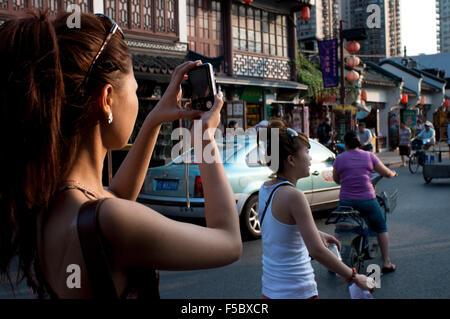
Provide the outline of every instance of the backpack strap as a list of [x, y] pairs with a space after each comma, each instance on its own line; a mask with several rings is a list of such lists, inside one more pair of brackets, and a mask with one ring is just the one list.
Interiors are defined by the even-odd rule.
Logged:
[[262, 227], [263, 220], [265, 216], [265, 214], [273, 196], [276, 190], [282, 186], [286, 185], [294, 187], [293, 186], [291, 183], [285, 182], [281, 182], [283, 183], [280, 183], [274, 188], [270, 194], [268, 199], [266, 203], [266, 205], [261, 217], [260, 227]]
[[110, 266], [106, 256], [101, 237], [101, 233], [98, 224], [98, 212], [101, 205], [105, 199], [89, 201], [82, 205], [79, 211], [77, 223], [78, 234], [84, 259], [87, 269], [86, 269], [91, 287], [93, 292], [94, 298], [103, 299], [119, 299], [111, 276]]

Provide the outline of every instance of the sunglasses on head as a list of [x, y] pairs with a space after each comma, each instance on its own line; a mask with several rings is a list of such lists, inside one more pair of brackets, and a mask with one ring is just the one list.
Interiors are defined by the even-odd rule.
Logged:
[[295, 137], [298, 137], [299, 136], [297, 132], [294, 130], [290, 128], [288, 128], [287, 127], [286, 132], [290, 139], [293, 144]]
[[80, 87], [83, 87], [88, 81], [88, 79], [97, 61], [106, 48], [113, 36], [118, 30], [123, 40], [125, 37], [123, 31], [117, 23], [112, 19], [106, 15], [97, 12], [96, 17], [101, 20], [101, 21], [105, 27], [105, 29], [110, 31], [106, 35], [104, 40], [93, 60], [90, 65], [84, 79], [81, 83]]

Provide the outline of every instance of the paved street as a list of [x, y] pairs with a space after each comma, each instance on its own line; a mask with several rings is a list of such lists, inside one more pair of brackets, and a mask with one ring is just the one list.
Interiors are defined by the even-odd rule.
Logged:
[[[388, 227], [391, 238], [391, 258], [398, 268], [396, 272], [381, 277], [381, 288], [374, 293], [374, 298], [450, 298], [450, 278], [448, 274], [450, 261], [450, 179], [433, 180], [431, 184], [426, 186], [421, 175], [413, 175], [405, 168], [398, 168], [399, 178], [392, 180], [383, 179], [378, 185], [378, 190], [387, 190], [397, 186], [400, 190], [398, 206], [394, 213], [388, 216]], [[161, 298], [261, 298], [260, 270], [261, 240], [245, 242], [242, 259], [230, 266], [212, 270], [181, 272], [169, 272], [165, 271], [161, 273]], [[330, 274], [323, 266], [313, 261], [320, 298], [350, 298], [344, 281]], [[316, 221], [320, 230], [332, 233], [331, 227], [324, 225], [324, 219], [319, 216]], [[369, 262], [381, 264], [381, 258]]]
[[[391, 238], [391, 258], [399, 269], [394, 273], [381, 277], [381, 288], [375, 294], [375, 298], [450, 298], [450, 278], [448, 274], [450, 261], [450, 179], [433, 180], [430, 185], [425, 184], [421, 174], [413, 175], [405, 168], [398, 168], [399, 178], [392, 180], [383, 179], [378, 185], [378, 190], [388, 190], [395, 187], [401, 189], [397, 209], [393, 214], [388, 216], [388, 227]], [[261, 268], [260, 264], [261, 252], [261, 240], [245, 242], [242, 258], [232, 265], [218, 269], [197, 271], [176, 272], [162, 271], [160, 290], [162, 298], [236, 298], [241, 299], [261, 297]], [[313, 261], [320, 298], [349, 298], [348, 291], [343, 280], [332, 275], [321, 265]], [[324, 225], [324, 213], [316, 219], [320, 230], [333, 234], [333, 228]], [[12, 298], [4, 286], [0, 290], [0, 298]], [[18, 298], [28, 297], [27, 289], [19, 289]], [[372, 262], [381, 264], [380, 258]]]

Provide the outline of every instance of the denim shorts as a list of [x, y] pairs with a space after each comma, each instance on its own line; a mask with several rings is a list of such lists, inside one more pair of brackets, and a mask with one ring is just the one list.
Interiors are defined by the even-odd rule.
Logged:
[[376, 199], [364, 200], [342, 200], [341, 198], [339, 205], [342, 206], [350, 206], [359, 211], [362, 215], [362, 216], [366, 217], [368, 221], [368, 225], [370, 229], [377, 233], [383, 233], [387, 232], [387, 227], [385, 219], [381, 208]]

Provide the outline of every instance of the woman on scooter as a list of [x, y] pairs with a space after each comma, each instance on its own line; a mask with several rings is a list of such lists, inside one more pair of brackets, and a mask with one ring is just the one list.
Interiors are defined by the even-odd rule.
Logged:
[[396, 266], [390, 262], [389, 251], [389, 236], [387, 230], [387, 226], [381, 208], [376, 199], [376, 195], [374, 187], [371, 182], [371, 172], [374, 171], [384, 177], [393, 178], [398, 174], [386, 167], [373, 153], [364, 151], [360, 149], [361, 143], [356, 132], [350, 131], [344, 136], [344, 140], [346, 151], [338, 156], [335, 161], [333, 167], [333, 177], [335, 182], [341, 185], [340, 196], [340, 206], [350, 206], [359, 211], [363, 216], [367, 217], [370, 228], [377, 233], [377, 239], [381, 250], [383, 261], [382, 272], [387, 273], [395, 271]]
[[[309, 204], [303, 192], [295, 187], [299, 179], [310, 176], [311, 158], [308, 153], [310, 146], [308, 138], [304, 135], [284, 126], [281, 121], [271, 121], [267, 129], [267, 141], [266, 148], [268, 157], [278, 149], [278, 165], [270, 162], [266, 164], [274, 171], [276, 177], [263, 184], [259, 193], [259, 217], [261, 225], [263, 254], [262, 255], [262, 294], [264, 299], [318, 299], [318, 293], [310, 256], [329, 269], [344, 278], [349, 282], [355, 282], [361, 289], [374, 291], [375, 287], [372, 278], [357, 274], [355, 268], [351, 269], [339, 260], [327, 247], [328, 243], [336, 243], [340, 249], [339, 241], [332, 236], [318, 231], [311, 212]], [[272, 132], [278, 138], [273, 141]]]

